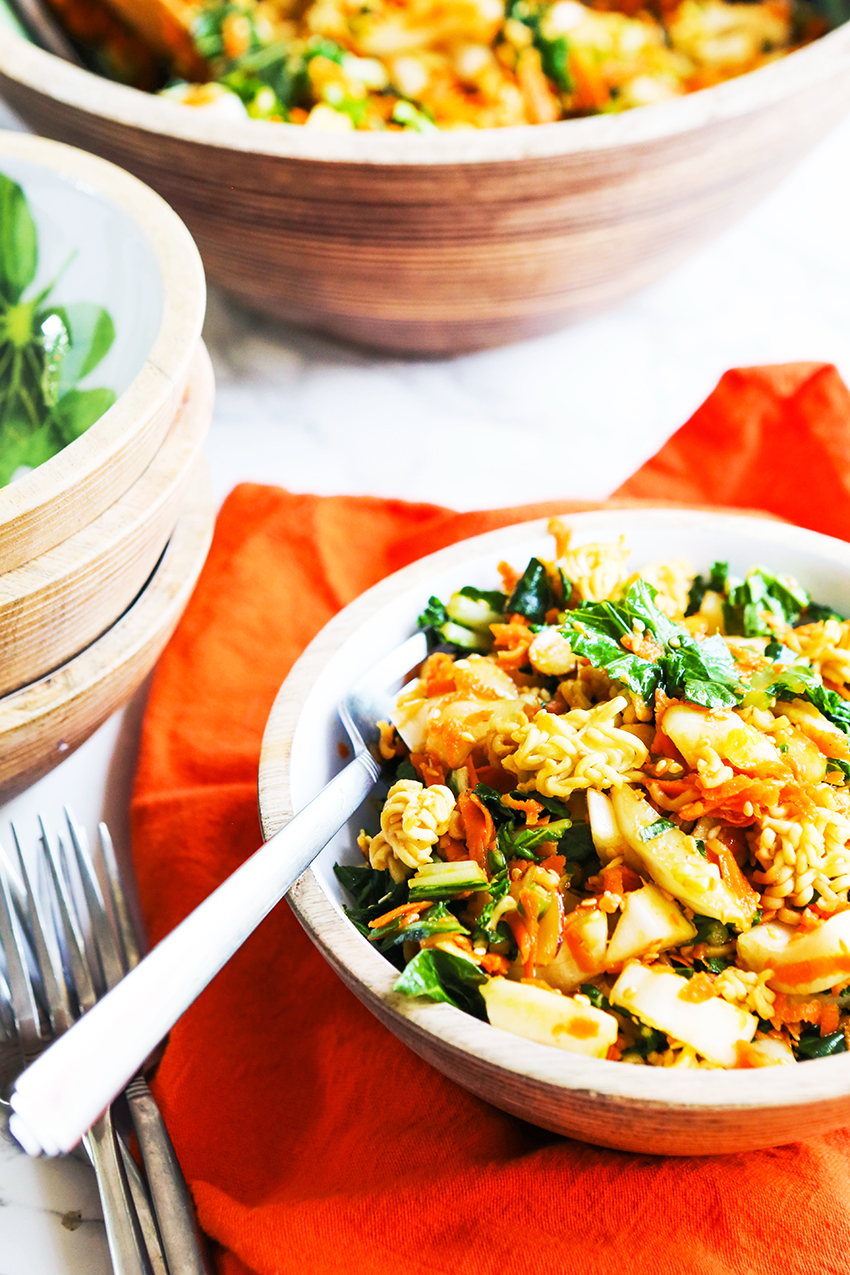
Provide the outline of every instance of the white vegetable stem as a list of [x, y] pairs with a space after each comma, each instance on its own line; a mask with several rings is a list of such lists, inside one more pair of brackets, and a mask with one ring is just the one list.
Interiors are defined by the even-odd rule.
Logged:
[[286, 892], [369, 793], [378, 775], [378, 766], [368, 753], [362, 752], [330, 782], [317, 797], [219, 887], [114, 988], [20, 1076], [10, 1101], [14, 1111], [9, 1128], [28, 1154], [70, 1152], [183, 1013]]

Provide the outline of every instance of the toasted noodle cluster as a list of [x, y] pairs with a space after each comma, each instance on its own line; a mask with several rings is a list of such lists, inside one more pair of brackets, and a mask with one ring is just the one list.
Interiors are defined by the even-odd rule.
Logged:
[[[639, 0], [554, 0], [287, 0], [228, 0], [201, 8], [192, 28], [196, 48], [211, 74], [209, 84], [172, 83], [163, 91], [187, 104], [234, 117], [243, 116], [293, 123], [328, 131], [486, 128], [545, 123], [577, 116], [621, 111], [675, 97], [730, 79], [776, 59], [825, 33], [826, 24], [804, 0], [762, 0], [733, 4], [722, 0], [654, 0], [643, 7]], [[617, 572], [614, 559], [587, 572], [592, 599], [610, 596], [606, 572]]]
[[378, 723], [391, 783], [374, 835], [360, 834], [364, 866], [336, 866], [352, 901], [348, 916], [401, 971], [396, 990], [449, 1002], [520, 1036], [567, 1050], [641, 1065], [732, 1068], [786, 1064], [845, 1051], [850, 1012], [850, 622], [815, 601], [794, 579], [757, 566], [738, 578], [721, 562], [704, 578], [678, 558], [632, 572], [624, 543], [575, 544], [563, 523], [555, 522], [556, 559], [531, 559], [522, 575], [502, 563], [503, 590], [466, 586], [445, 602], [432, 597], [419, 620], [433, 641], [417, 680], [399, 696], [390, 721]]

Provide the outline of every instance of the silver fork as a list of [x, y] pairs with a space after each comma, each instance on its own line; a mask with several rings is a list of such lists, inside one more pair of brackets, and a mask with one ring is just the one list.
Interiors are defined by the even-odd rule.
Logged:
[[14, 1110], [9, 1129], [28, 1153], [55, 1155], [74, 1146], [110, 1100], [117, 1094], [185, 1011], [364, 800], [378, 779], [380, 766], [367, 747], [364, 736], [375, 737], [374, 721], [390, 712], [393, 686], [426, 655], [425, 635], [419, 633], [386, 656], [356, 684], [339, 711], [354, 748], [354, 759], [300, 812], [219, 887], [65, 1035], [20, 1076], [10, 1100]]
[[[0, 941], [6, 962], [6, 986], [0, 990], [8, 993], [7, 1029], [9, 1017], [20, 1058], [25, 1061], [43, 1050], [49, 1041], [70, 1027], [76, 1013], [94, 1003], [94, 990], [75, 915], [69, 917], [72, 927], [67, 937], [69, 964], [76, 966], [76, 1006], [72, 1007], [71, 995], [55, 931], [47, 920], [42, 895], [31, 888], [29, 875], [14, 832], [21, 876], [0, 849]], [[157, 1275], [149, 1257], [130, 1184], [123, 1164], [110, 1106], [98, 1117], [83, 1141], [96, 1175], [111, 1258], [116, 1275]], [[64, 874], [60, 873], [59, 892], [65, 895], [65, 912], [70, 903]], [[51, 876], [62, 866], [50, 856]]]
[[[108, 911], [85, 835], [66, 808], [70, 853], [52, 836], [41, 819], [41, 866], [48, 868], [57, 917], [47, 917], [37, 886], [28, 873], [16, 831], [12, 828], [22, 880], [18, 883], [6, 865], [13, 905], [20, 926], [26, 929], [43, 980], [35, 985], [49, 1003], [59, 1005], [58, 1015], [51, 1015], [51, 1027], [60, 1032], [76, 1001], [83, 1013], [140, 961], [142, 943], [135, 929], [107, 826], [99, 825], [100, 856], [109, 904]], [[126, 1086], [125, 1095], [141, 1151], [155, 1216], [151, 1215], [147, 1191], [138, 1168], [119, 1139], [117, 1146], [142, 1231], [143, 1246], [156, 1275], [206, 1275], [208, 1268], [204, 1245], [196, 1228], [189, 1194], [162, 1117], [141, 1073]], [[80, 888], [77, 892], [70, 869], [73, 864]], [[53, 931], [49, 920], [59, 921]]]

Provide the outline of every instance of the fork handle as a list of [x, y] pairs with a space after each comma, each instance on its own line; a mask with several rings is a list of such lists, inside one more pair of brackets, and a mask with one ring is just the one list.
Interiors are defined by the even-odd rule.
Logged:
[[107, 1109], [96, 1121], [86, 1137], [86, 1144], [96, 1175], [110, 1254], [115, 1275], [153, 1275], [133, 1202], [120, 1160], [110, 1109]]
[[206, 1256], [204, 1240], [197, 1225], [193, 1204], [163, 1117], [143, 1077], [139, 1077], [130, 1083], [125, 1092], [144, 1165], [150, 1193], [169, 1272], [179, 1275], [213, 1275]]
[[380, 767], [365, 748], [294, 818], [254, 854], [19, 1077], [10, 1101], [14, 1111], [9, 1123], [10, 1130], [28, 1153], [55, 1155], [74, 1146], [176, 1022], [368, 795], [378, 776]]

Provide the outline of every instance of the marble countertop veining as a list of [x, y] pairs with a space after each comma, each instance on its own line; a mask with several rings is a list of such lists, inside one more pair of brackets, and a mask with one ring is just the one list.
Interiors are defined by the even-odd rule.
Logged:
[[[850, 383], [850, 118], [841, 125], [756, 209], [668, 277], [612, 311], [567, 330], [502, 349], [429, 362], [374, 355], [249, 314], [211, 289], [205, 334], [214, 362], [219, 390], [207, 452], [219, 501], [240, 480], [277, 483], [296, 491], [387, 495], [466, 508], [513, 504], [544, 498], [593, 498], [608, 495], [684, 422], [728, 367], [795, 360], [832, 360]], [[91, 1172], [76, 1159], [34, 1164], [16, 1151], [4, 1133], [0, 1106], [0, 1275], [109, 1275], [110, 1265]], [[56, 825], [69, 796], [78, 817], [91, 831], [106, 816], [121, 854], [128, 855], [127, 809], [143, 692], [50, 775], [0, 809], [0, 840], [12, 818], [34, 836], [36, 810], [45, 810]], [[0, 127], [14, 124], [0, 106]]]

